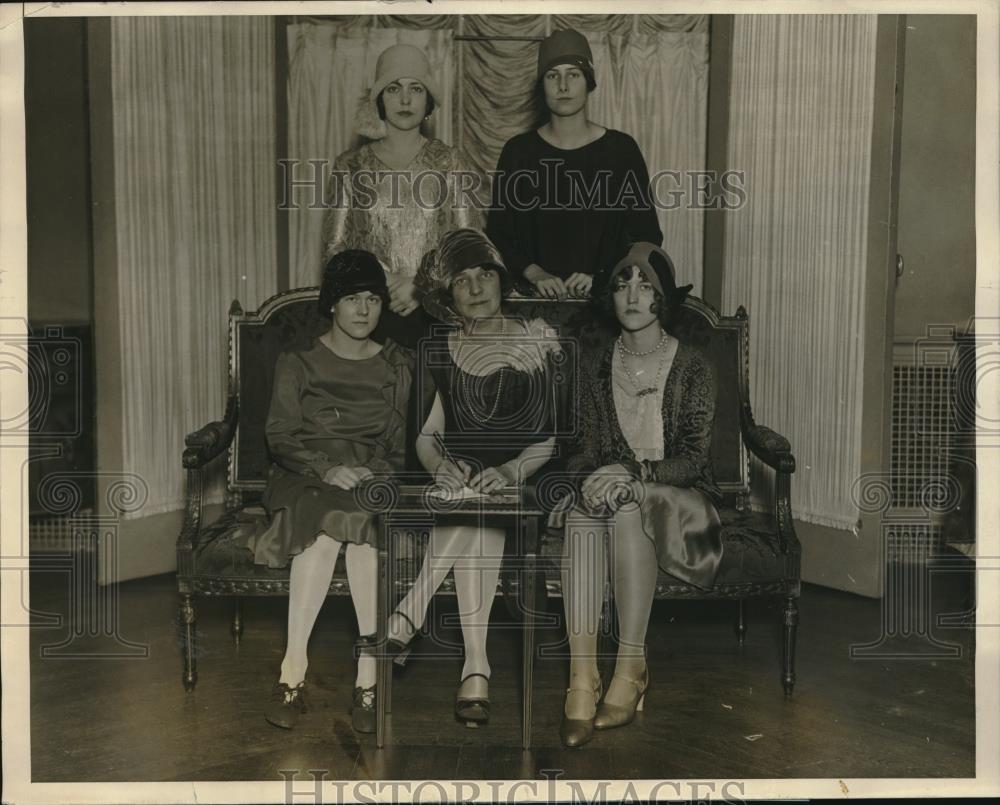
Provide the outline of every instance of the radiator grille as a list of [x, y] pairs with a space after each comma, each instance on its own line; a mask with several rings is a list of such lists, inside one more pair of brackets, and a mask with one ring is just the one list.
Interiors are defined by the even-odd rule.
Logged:
[[[73, 532], [74, 528], [73, 517], [54, 517], [40, 518], [36, 517], [29, 520], [29, 546], [32, 554], [49, 553], [71, 553], [80, 550], [81, 546], [74, 539]], [[91, 513], [91, 509], [85, 509], [76, 516], [87, 516]]]
[[922, 490], [929, 480], [950, 476], [949, 458], [950, 436], [954, 420], [952, 407], [954, 370], [951, 366], [934, 366], [896, 364], [893, 368], [891, 450], [891, 485], [894, 508], [920, 509]]

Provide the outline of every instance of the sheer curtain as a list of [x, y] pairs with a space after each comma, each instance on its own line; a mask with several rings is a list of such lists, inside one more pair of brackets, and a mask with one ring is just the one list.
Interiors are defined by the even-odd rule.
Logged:
[[860, 467], [863, 322], [876, 30], [875, 15], [800, 16], [756, 15], [735, 18], [730, 113], [729, 168], [746, 171], [747, 204], [727, 217], [723, 298], [727, 313], [744, 303], [751, 320], [751, 396], [757, 420], [787, 435], [798, 460], [792, 491], [793, 512], [802, 520], [852, 530], [859, 515], [849, 492]]
[[185, 434], [221, 416], [226, 397], [226, 314], [234, 297], [250, 310], [275, 291], [275, 121], [273, 105], [273, 23], [268, 17], [116, 17], [111, 20], [116, 231], [120, 320], [121, 380], [124, 389], [123, 434], [124, 470], [142, 475], [149, 487], [148, 504], [131, 516], [142, 516], [184, 508], [184, 478], [180, 465]]
[[[360, 26], [335, 22], [307, 20], [288, 25], [289, 76], [288, 99], [289, 116], [288, 155], [296, 180], [309, 180], [313, 174], [309, 160], [325, 161], [321, 170], [328, 175], [336, 155], [361, 143], [353, 131], [354, 115], [359, 101], [373, 81], [377, 58], [384, 49], [396, 43], [412, 44], [425, 50], [444, 96], [431, 118], [427, 133], [451, 145], [452, 96], [454, 79], [452, 31], [448, 29], [427, 30]], [[291, 287], [318, 285], [321, 269], [321, 232], [323, 209], [309, 207], [312, 191], [307, 188], [299, 192], [289, 212], [290, 268]]]

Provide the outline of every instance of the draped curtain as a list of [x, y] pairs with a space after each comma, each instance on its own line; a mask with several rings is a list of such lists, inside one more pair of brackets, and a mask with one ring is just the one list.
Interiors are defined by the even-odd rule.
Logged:
[[[231, 301], [237, 297], [248, 310], [253, 308], [275, 291], [275, 146], [273, 21], [266, 17], [115, 17], [111, 19], [116, 232], [120, 320], [121, 380], [125, 392], [122, 424], [124, 469], [144, 477], [150, 490], [147, 504], [132, 517], [184, 508], [184, 478], [179, 463], [185, 434], [221, 416], [226, 396], [227, 336], [224, 324]], [[224, 467], [217, 466], [213, 498], [219, 498]]]
[[[705, 164], [707, 109], [708, 15], [498, 15], [415, 16], [379, 15], [325, 20], [302, 18], [289, 27], [290, 84], [289, 89], [289, 156], [304, 166], [297, 178], [309, 177], [304, 159], [331, 158], [352, 144], [351, 121], [359, 93], [372, 82], [375, 59], [384, 47], [402, 40], [425, 48], [443, 86], [456, 89], [453, 104], [454, 138], [446, 109], [434, 114], [438, 128], [433, 134], [449, 144], [458, 145], [484, 173], [494, 169], [504, 141], [541, 123], [542, 111], [533, 92], [536, 75], [538, 41], [552, 30], [572, 26], [587, 35], [595, 56], [598, 86], [590, 101], [589, 114], [598, 123], [630, 133], [640, 145], [651, 172], [702, 170]], [[679, 283], [692, 282], [698, 295], [702, 288], [703, 213], [682, 207], [658, 212], [665, 245], [676, 263]], [[292, 285], [315, 284], [319, 268], [321, 211], [300, 208], [289, 212]], [[491, 39], [453, 42], [452, 34], [482, 37], [524, 36], [522, 40]], [[668, 177], [657, 186], [665, 202], [671, 190], [684, 188]]]
[[[385, 48], [398, 43], [413, 44], [426, 52], [443, 94], [426, 131], [431, 136], [452, 143], [451, 121], [452, 89], [454, 79], [452, 30], [448, 29], [421, 29], [378, 27], [370, 19], [364, 23], [353, 20], [342, 22], [304, 19], [288, 26], [289, 77], [288, 94], [289, 121], [288, 154], [297, 182], [313, 177], [311, 159], [323, 162], [320, 169], [328, 176], [337, 155], [362, 142], [354, 133], [354, 116], [359, 103], [373, 82], [377, 58]], [[321, 233], [323, 210], [321, 206], [311, 204], [312, 189], [298, 192], [289, 211], [290, 278], [292, 287], [315, 285], [319, 282], [322, 254]]]
[[693, 294], [701, 296], [703, 269], [703, 211], [694, 208], [695, 197], [690, 190], [690, 172], [705, 170], [708, 78], [708, 33], [632, 33], [625, 35], [588, 32], [599, 83], [590, 100], [588, 116], [601, 124], [627, 132], [635, 138], [646, 160], [653, 183], [653, 191], [662, 202], [670, 203], [672, 191], [683, 191], [682, 203], [675, 209], [658, 208], [658, 217], [663, 236], [663, 245], [672, 258], [676, 269], [678, 284], [693, 283]]
[[727, 218], [723, 299], [726, 312], [744, 303], [751, 321], [750, 390], [757, 420], [789, 437], [798, 463], [791, 490], [794, 514], [803, 520], [844, 529], [854, 529], [859, 515], [850, 493], [860, 467], [861, 446], [863, 322], [876, 30], [875, 15], [799, 16], [759, 15], [735, 17], [730, 108], [729, 168], [746, 171], [747, 204]]

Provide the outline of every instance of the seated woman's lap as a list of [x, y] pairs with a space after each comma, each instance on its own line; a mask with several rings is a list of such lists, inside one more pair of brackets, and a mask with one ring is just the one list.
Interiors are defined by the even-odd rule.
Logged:
[[641, 550], [654, 550], [654, 544], [643, 520], [653, 518], [680, 532], [689, 527], [702, 527], [705, 521], [718, 518], [713, 509], [699, 490], [652, 482], [639, 483], [637, 500], [626, 504], [611, 514], [596, 513], [577, 503], [567, 518], [562, 555], [568, 556], [574, 541], [603, 539], [607, 534], [618, 547], [634, 546]]

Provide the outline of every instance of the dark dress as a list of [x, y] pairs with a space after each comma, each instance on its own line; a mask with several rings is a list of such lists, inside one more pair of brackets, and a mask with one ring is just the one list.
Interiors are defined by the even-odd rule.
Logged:
[[[558, 432], [563, 409], [564, 385], [557, 382], [553, 362], [558, 360], [560, 346], [554, 335], [523, 339], [525, 360], [517, 365], [496, 366], [495, 370], [481, 375], [464, 371], [457, 365], [449, 345], [448, 331], [436, 327], [434, 335], [421, 345], [420, 358], [424, 379], [424, 412], [421, 422], [425, 421], [435, 392], [440, 393], [445, 419], [444, 442], [453, 458], [467, 461], [477, 472], [515, 459], [527, 447], [544, 441]], [[537, 334], [545, 325], [539, 319], [529, 325]]]
[[649, 193], [649, 178], [646, 164], [635, 140], [625, 132], [609, 129], [599, 139], [575, 149], [561, 149], [548, 143], [534, 130], [513, 137], [505, 144], [499, 159], [493, 186], [493, 200], [486, 231], [502, 254], [507, 268], [517, 277], [521, 277], [525, 268], [534, 262], [553, 275], [564, 279], [576, 271], [591, 275], [611, 268], [626, 252], [631, 243], [641, 241], [662, 244], [662, 235]]
[[662, 410], [664, 445], [663, 459], [638, 462], [622, 431], [613, 393], [612, 365], [614, 342], [597, 350], [590, 360], [583, 360], [579, 390], [580, 437], [577, 450], [568, 460], [567, 469], [581, 480], [600, 467], [620, 463], [644, 483], [645, 493], [640, 506], [644, 530], [654, 544], [659, 569], [684, 581], [702, 587], [711, 587], [722, 557], [721, 524], [715, 507], [723, 498], [711, 472], [710, 449], [717, 388], [711, 366], [697, 349], [680, 344], [664, 384]]
[[374, 357], [356, 360], [341, 358], [317, 339], [311, 349], [281, 354], [276, 364], [272, 397], [265, 431], [273, 462], [262, 501], [270, 516], [270, 524], [251, 547], [256, 563], [281, 568], [324, 533], [336, 539], [356, 543], [374, 543], [376, 535], [373, 513], [359, 503], [356, 490], [343, 490], [322, 481], [326, 471], [339, 465], [368, 468], [377, 476], [388, 476], [402, 468], [405, 445], [405, 416], [412, 375], [412, 356], [389, 340]]

